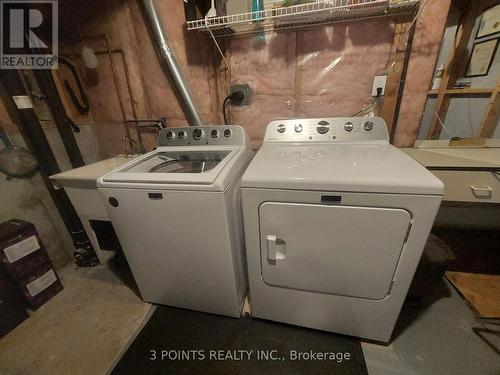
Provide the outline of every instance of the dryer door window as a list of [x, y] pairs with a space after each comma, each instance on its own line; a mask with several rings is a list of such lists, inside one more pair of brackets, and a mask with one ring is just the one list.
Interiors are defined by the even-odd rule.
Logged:
[[402, 209], [286, 203], [267, 202], [260, 206], [259, 213], [260, 219], [262, 276], [265, 283], [274, 286], [315, 292], [371, 299], [383, 299], [389, 294], [392, 281], [410, 224], [411, 215]]

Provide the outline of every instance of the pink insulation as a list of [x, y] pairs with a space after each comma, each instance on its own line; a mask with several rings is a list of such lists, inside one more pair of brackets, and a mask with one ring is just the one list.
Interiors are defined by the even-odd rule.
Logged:
[[231, 40], [229, 44], [232, 83], [249, 83], [253, 91], [253, 98], [251, 106], [235, 107], [230, 107], [231, 122], [245, 127], [254, 146], [259, 146], [267, 124], [274, 119], [291, 117], [295, 114], [294, 110], [295, 52], [296, 38], [295, 33], [267, 33], [246, 38]]
[[396, 129], [394, 144], [399, 147], [412, 147], [417, 137], [419, 130], [427, 98], [427, 94], [434, 72], [435, 63], [438, 55], [450, 5], [450, 0], [429, 0], [422, 11], [417, 23], [408, 69], [399, 118]]
[[248, 107], [230, 107], [232, 123], [243, 125], [247, 130], [254, 146], [259, 147], [267, 122], [277, 118], [335, 116], [348, 116], [354, 114], [362, 107], [372, 101], [371, 90], [374, 75], [383, 73], [391, 47], [394, 31], [392, 23], [388, 20], [374, 20], [342, 25], [336, 25], [296, 32], [269, 33], [231, 40], [229, 44], [231, 72], [231, 83], [250, 83], [255, 93], [253, 104]]
[[[394, 37], [394, 19], [384, 18], [339, 24], [296, 31], [271, 32], [236, 38], [218, 39], [226, 49], [231, 71], [225, 71], [219, 67], [220, 58], [211, 39], [199, 32], [187, 32], [182, 1], [157, 1], [158, 6], [176, 55], [206, 123], [220, 123], [222, 101], [232, 83], [249, 83], [253, 89], [253, 100], [250, 106], [228, 108], [231, 122], [245, 126], [255, 148], [259, 148], [266, 124], [275, 118], [334, 116], [351, 116], [372, 101], [371, 91], [374, 75], [385, 73]], [[138, 2], [129, 0], [119, 2], [105, 0], [83, 8], [81, 34], [86, 35], [105, 33], [110, 35], [113, 48], [122, 48], [127, 56], [138, 116], [151, 118], [165, 116], [169, 126], [187, 125], [185, 117], [157, 57]], [[412, 145], [416, 137], [445, 23], [450, 0], [428, 0], [422, 16], [418, 22], [396, 137], [397, 145]], [[101, 82], [88, 90], [97, 135], [103, 158], [121, 153], [127, 146], [120, 138], [125, 134], [108, 63], [104, 55], [99, 57]], [[121, 92], [125, 100], [127, 117], [131, 119], [131, 104], [124, 85], [123, 66], [116, 55]], [[93, 48], [101, 50], [106, 46], [101, 42], [90, 43]], [[151, 149], [154, 137], [149, 137], [145, 144]]]
[[387, 20], [373, 20], [342, 25], [336, 25], [299, 33], [298, 46], [299, 66], [301, 70], [300, 91], [302, 98], [301, 115], [306, 117], [325, 116], [349, 116], [357, 112], [363, 106], [372, 101], [371, 93], [374, 75], [383, 74], [393, 38], [394, 30], [392, 23]]

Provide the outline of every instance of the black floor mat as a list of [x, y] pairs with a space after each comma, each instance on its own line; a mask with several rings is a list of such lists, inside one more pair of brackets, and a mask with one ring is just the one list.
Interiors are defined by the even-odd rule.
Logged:
[[[112, 372], [116, 375], [127, 374], [239, 374], [309, 374], [367, 374], [365, 363], [360, 342], [354, 338], [256, 319], [246, 318], [236, 319], [169, 307], [159, 306]], [[298, 359], [299, 352], [308, 359]]]

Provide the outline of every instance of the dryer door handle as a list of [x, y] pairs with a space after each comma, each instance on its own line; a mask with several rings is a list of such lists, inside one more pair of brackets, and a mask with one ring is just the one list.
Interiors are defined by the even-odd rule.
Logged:
[[271, 234], [266, 235], [267, 249], [267, 260], [274, 263], [278, 260], [284, 260], [286, 257], [286, 242], [283, 240], [276, 237], [278, 236]]
[[275, 235], [270, 234], [266, 236], [267, 246], [267, 259], [271, 261], [276, 261], [276, 252], [277, 254], [276, 243], [277, 239], [276, 235]]

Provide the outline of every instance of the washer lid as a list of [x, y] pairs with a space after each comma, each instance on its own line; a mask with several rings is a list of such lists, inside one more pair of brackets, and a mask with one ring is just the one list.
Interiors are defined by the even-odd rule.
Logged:
[[191, 146], [190, 148], [182, 147], [161, 147], [136, 159], [109, 173], [98, 180], [98, 186], [105, 187], [115, 186], [120, 187], [146, 187], [155, 186], [159, 188], [164, 188], [171, 184], [174, 189], [186, 185], [194, 189], [196, 185], [214, 190], [223, 190], [240, 168], [242, 164], [247, 157], [249, 152], [246, 147], [239, 147], [221, 146], [217, 147], [205, 146]]
[[242, 178], [242, 187], [334, 191], [443, 195], [443, 183], [421, 165], [390, 144], [358, 144], [306, 143], [284, 144], [264, 144], [250, 164]]
[[189, 150], [175, 151], [164, 150], [155, 153], [144, 159], [139, 163], [134, 164], [119, 171], [119, 173], [131, 174], [148, 173], [164, 173], [168, 174], [175, 173], [205, 173], [215, 168], [229, 155], [230, 151], [217, 151], [209, 150], [193, 151]]

